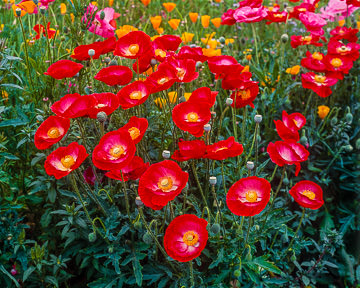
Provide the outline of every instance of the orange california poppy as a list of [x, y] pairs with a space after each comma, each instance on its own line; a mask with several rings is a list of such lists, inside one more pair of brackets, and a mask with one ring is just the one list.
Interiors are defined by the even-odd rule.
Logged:
[[152, 0], [140, 0], [143, 4], [145, 7], [149, 5], [151, 1]]
[[168, 3], [163, 3], [164, 8], [168, 11], [166, 12], [171, 12], [176, 6], [176, 4], [172, 2], [166, 2]]
[[177, 30], [178, 27], [180, 23], [180, 19], [172, 19], [169, 21], [168, 22], [172, 29]]
[[150, 20], [151, 23], [154, 29], [157, 30], [160, 26], [162, 21], [162, 17], [160, 16], [153, 16], [155, 17], [151, 17]]
[[201, 23], [204, 28], [208, 28], [208, 27], [210, 23], [210, 16], [208, 15], [204, 15], [202, 16], [201, 17]]
[[217, 28], [219, 28], [221, 25], [221, 18], [214, 18], [212, 19], [211, 20], [212, 24]]
[[194, 23], [196, 23], [198, 18], [198, 13], [194, 13], [190, 12], [189, 14], [190, 20]]

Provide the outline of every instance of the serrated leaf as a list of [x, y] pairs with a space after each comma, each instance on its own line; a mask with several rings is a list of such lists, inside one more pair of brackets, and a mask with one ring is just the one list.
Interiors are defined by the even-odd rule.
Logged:
[[282, 272], [279, 268], [272, 263], [268, 261], [261, 257], [257, 257], [259, 258], [255, 258], [252, 262], [263, 268], [268, 271], [279, 274], [283, 273]]
[[211, 269], [218, 266], [222, 261], [224, 256], [224, 248], [221, 248], [216, 259], [210, 264], [209, 269]]
[[142, 271], [142, 267], [138, 258], [134, 255], [132, 263], [134, 272], [137, 285], [141, 287], [142, 285], [142, 277], [143, 279]]

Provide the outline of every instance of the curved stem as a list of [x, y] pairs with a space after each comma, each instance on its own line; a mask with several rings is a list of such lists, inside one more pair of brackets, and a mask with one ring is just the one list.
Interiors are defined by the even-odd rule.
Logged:
[[302, 215], [299, 222], [298, 226], [291, 241], [287, 250], [285, 251], [289, 251], [291, 248], [295, 239], [300, 228], [302, 223], [302, 221], [304, 217], [305, 213], [305, 208], [303, 207], [302, 211]]

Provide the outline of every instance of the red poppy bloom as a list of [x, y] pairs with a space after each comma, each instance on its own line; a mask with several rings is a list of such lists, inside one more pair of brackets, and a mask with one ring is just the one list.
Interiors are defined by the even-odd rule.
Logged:
[[315, 12], [315, 6], [313, 4], [307, 3], [301, 3], [301, 5], [295, 6], [290, 13], [290, 18], [295, 18], [299, 20], [299, 15], [306, 12]]
[[286, 22], [286, 21], [288, 17], [288, 13], [284, 11], [280, 12], [281, 11], [267, 11], [267, 15], [265, 19], [270, 21], [266, 22], [267, 26], [268, 25], [272, 23]]
[[123, 130], [117, 131], [108, 132], [102, 137], [99, 143], [95, 148], [92, 155], [92, 159], [95, 166], [100, 169], [105, 170], [112, 170], [121, 169], [128, 165], [133, 158], [136, 150], [135, 145], [128, 131]]
[[203, 157], [208, 159], [217, 160], [223, 160], [231, 157], [235, 157], [241, 155], [243, 152], [243, 145], [237, 142], [235, 142], [235, 138], [232, 136], [228, 138], [228, 139], [217, 142], [211, 145], [207, 145], [206, 148], [206, 155]]
[[182, 43], [182, 41], [180, 37], [175, 35], [163, 35], [161, 36], [156, 38], [153, 42], [154, 48], [161, 47], [161, 49], [169, 51], [176, 51], [181, 43]]
[[246, 106], [247, 105], [252, 106], [250, 107], [254, 108], [254, 106], [253, 102], [258, 94], [259, 93], [259, 89], [258, 82], [252, 81], [244, 81], [238, 90], [234, 91], [229, 98], [233, 99], [232, 107], [241, 108]]
[[57, 180], [67, 175], [72, 171], [78, 168], [81, 164], [87, 157], [90, 154], [87, 154], [84, 146], [80, 145], [76, 142], [71, 142], [68, 146], [64, 147], [60, 147], [51, 153], [47, 158], [44, 165], [46, 173], [51, 176], [54, 176]]
[[[341, 26], [337, 26], [337, 27], [330, 31], [330, 35], [332, 35], [333, 36], [329, 39], [332, 40], [336, 40], [338, 41], [344, 39], [350, 42], [357, 42], [358, 40], [357, 34], [359, 31], [359, 29], [354, 29], [350, 27], [348, 28], [344, 26], [340, 27]], [[360, 2], [360, 0], [359, 0], [359, 4]]]
[[203, 51], [201, 47], [194, 47], [186, 46], [182, 46], [180, 49], [179, 53], [177, 55], [179, 59], [191, 59], [197, 62], [198, 61], [202, 62], [202, 63], [209, 59], [208, 58], [208, 57], [203, 54]]
[[218, 93], [218, 91], [211, 91], [210, 88], [206, 87], [201, 87], [192, 92], [192, 93], [189, 99], [188, 98], [188, 102], [200, 104], [198, 103], [206, 103], [211, 106], [213, 106], [214, 105], [216, 101], [216, 97]]
[[143, 137], [148, 127], [148, 120], [145, 118], [139, 118], [135, 116], [134, 116], [129, 119], [129, 120], [127, 124], [117, 130], [127, 130], [135, 144], [139, 143]]
[[165, 63], [161, 63], [158, 67], [158, 70], [150, 75], [147, 79], [147, 81], [153, 85], [152, 92], [153, 93], [154, 93], [169, 89], [175, 82], [178, 78], [177, 77], [177, 72], [175, 68], [171, 65], [169, 63], [163, 62]]
[[83, 67], [83, 65], [79, 63], [76, 63], [72, 61], [68, 60], [59, 60], [50, 66], [46, 72], [44, 72], [44, 75], [48, 75], [54, 78], [59, 80], [61, 79], [75, 76]]
[[234, 15], [236, 11], [237, 10], [231, 9], [229, 9], [222, 15], [221, 20], [222, 20], [221, 25], [228, 25], [230, 26], [235, 24], [236, 22], [236, 18], [235, 20]]
[[312, 72], [307, 72], [309, 73], [302, 74], [302, 84], [304, 88], [313, 90], [313, 91], [321, 97], [328, 97], [332, 92], [332, 90], [328, 87], [335, 85], [337, 82], [339, 80], [329, 75], [326, 76], [318, 75]]
[[189, 141], [185, 141], [181, 138], [178, 144], [179, 148], [179, 150], [175, 150], [174, 153], [171, 158], [175, 160], [180, 162], [185, 161], [187, 161], [191, 159], [197, 159], [201, 158], [205, 155], [206, 151], [206, 145], [204, 141], [196, 140]]
[[328, 71], [330, 71], [329, 75], [334, 78], [341, 80], [344, 78], [344, 74], [348, 74], [350, 69], [353, 67], [353, 61], [346, 57], [329, 54], [325, 56], [324, 62]]
[[130, 163], [126, 166], [120, 170], [112, 170], [106, 173], [105, 176], [117, 180], [122, 181], [123, 178], [124, 180], [125, 181], [132, 180], [136, 180], [140, 178], [143, 173], [148, 169], [149, 165], [149, 163], [144, 163], [143, 159], [142, 158], [138, 156], [134, 156]]
[[[83, 175], [85, 181], [90, 185], [94, 186], [97, 179], [96, 178], [96, 174], [95, 176], [93, 168], [94, 167], [89, 166], [88, 168], [84, 170]], [[104, 178], [104, 175], [102, 170], [99, 170], [95, 168], [94, 169], [96, 169], [97, 175], [100, 176], [99, 182], [103, 182]]]
[[320, 186], [312, 181], [305, 180], [299, 182], [293, 186], [289, 192], [296, 202], [303, 207], [313, 209], [319, 209], [324, 203], [323, 196], [323, 192]]
[[301, 114], [299, 113], [295, 113], [288, 115], [285, 109], [282, 113], [282, 121], [280, 120], [274, 121], [276, 126], [276, 129], [281, 139], [285, 141], [296, 142], [300, 139], [298, 131], [300, 129], [304, 126], [306, 122], [306, 118]]
[[128, 109], [135, 106], [139, 105], [145, 102], [151, 93], [153, 87], [150, 83], [141, 81], [136, 81], [122, 88], [117, 94], [118, 99], [122, 109]]
[[270, 199], [271, 185], [267, 180], [254, 176], [250, 176], [252, 177], [243, 178], [234, 183], [230, 188], [227, 194], [226, 198], [226, 202], [228, 207], [233, 214], [240, 216], [253, 216], [258, 214], [265, 208], [268, 203]]
[[173, 59], [175, 58], [167, 60], [167, 63], [171, 65], [175, 69], [176, 73], [176, 82], [188, 83], [198, 78], [199, 74], [196, 70], [196, 63], [194, 60], [188, 59], [183, 60], [179, 59]]
[[113, 52], [115, 50], [116, 46], [116, 37], [114, 36], [102, 41], [96, 43], [101, 43], [102, 49], [102, 54], [107, 54], [105, 53]]
[[188, 173], [182, 171], [179, 165], [175, 162], [168, 160], [164, 160], [164, 161], [151, 165], [141, 177], [140, 177], [138, 190], [140, 198], [144, 205], [155, 210], [160, 210], [170, 201], [180, 194], [183, 188], [185, 187], [188, 180]]
[[50, 39], [54, 38], [55, 34], [56, 34], [56, 30], [52, 28], [50, 28], [50, 22], [48, 22], [46, 32], [44, 26], [40, 24], [35, 25], [33, 28], [37, 34], [35, 37], [36, 40], [41, 38], [41, 36], [42, 36], [46, 37]]
[[323, 44], [318, 42], [320, 41], [320, 39], [326, 42], [326, 39], [323, 37], [313, 35], [305, 36], [298, 36], [295, 35], [291, 36], [291, 43], [292, 48], [296, 48], [299, 46], [307, 45], [311, 45], [319, 47], [323, 46]]
[[[241, 89], [245, 82], [251, 81], [252, 73], [250, 72], [239, 72], [235, 73], [229, 72], [229, 73], [225, 75], [222, 81], [222, 88], [226, 90], [232, 90]], [[258, 82], [253, 82], [256, 83]]]
[[95, 106], [97, 102], [95, 97], [88, 97], [89, 95], [82, 96], [77, 93], [72, 94], [67, 94], [57, 101], [51, 106], [51, 110], [57, 115], [67, 118], [74, 118], [86, 116], [88, 112], [88, 110]]
[[119, 85], [127, 85], [132, 80], [132, 76], [133, 76], [132, 72], [129, 68], [125, 66], [115, 65], [116, 66], [111, 66], [104, 68], [103, 68], [95, 75], [94, 79], [101, 81], [110, 86]]
[[[96, 93], [88, 95], [84, 95], [79, 99], [84, 100], [94, 98], [95, 100], [93, 105], [86, 111], [86, 115], [93, 119], [96, 119], [99, 112], [104, 112], [108, 115], [109, 115], [115, 111], [119, 106], [119, 102], [118, 98], [115, 94], [111, 93], [107, 92], [109, 93]], [[72, 111], [76, 111], [75, 113], [77, 114], [77, 111], [83, 111], [83, 105], [78, 105], [81, 103], [79, 100], [74, 103], [72, 107]], [[93, 100], [89, 100], [90, 103]]]
[[185, 214], [177, 217], [170, 223], [165, 232], [164, 239], [164, 246], [167, 253], [170, 257], [180, 262], [187, 262], [192, 260], [198, 257], [206, 246], [208, 238], [208, 233], [206, 228], [208, 223], [207, 221], [194, 215], [189, 214]]
[[328, 44], [328, 54], [331, 54], [346, 57], [350, 59], [351, 61], [355, 61], [359, 58], [359, 54], [360, 44], [354, 43], [349, 43], [345, 44], [339, 41], [330, 40]]
[[152, 48], [151, 39], [148, 35], [141, 31], [132, 31], [127, 34], [118, 40], [115, 48], [114, 55], [132, 59], [136, 59], [140, 57], [146, 53]]
[[[71, 56], [70, 57], [77, 60], [81, 61], [93, 59], [97, 59], [102, 55], [103, 47], [101, 42], [94, 42], [94, 43], [86, 45], [82, 45], [75, 47], [75, 48]], [[94, 50], [95, 54], [94, 55], [90, 57], [89, 52], [90, 49]]]
[[196, 103], [190, 102], [184, 102], [175, 106], [172, 112], [172, 118], [176, 126], [182, 130], [188, 132], [196, 137], [202, 137], [204, 129], [204, 125], [210, 121], [211, 117], [210, 105], [203, 102], [201, 106]]
[[140, 74], [146, 72], [151, 66], [151, 60], [155, 58], [155, 56], [152, 50], [151, 50], [147, 53], [146, 53], [137, 59], [138, 60], [134, 62], [132, 66], [134, 72], [138, 74]]
[[297, 176], [301, 168], [300, 162], [306, 161], [309, 155], [309, 151], [305, 149], [305, 147], [298, 143], [281, 141], [277, 141], [274, 143], [269, 143], [267, 150], [272, 162], [276, 164], [282, 168], [285, 164], [290, 165], [296, 165], [295, 176]]
[[360, 7], [360, 0], [346, 0], [346, 4], [349, 5], [353, 5], [355, 7]]
[[319, 52], [314, 52], [316, 53], [311, 54], [311, 52], [307, 51], [306, 54], [307, 57], [302, 59], [301, 62], [301, 66], [302, 66], [310, 70], [316, 71], [319, 72], [324, 72], [326, 71], [326, 67], [323, 61], [324, 59], [324, 54]]
[[58, 142], [64, 137], [68, 130], [70, 126], [70, 121], [69, 119], [57, 116], [50, 116], [40, 125], [35, 134], [34, 141], [36, 147], [41, 150], [46, 149], [50, 147], [54, 144]]
[[210, 57], [207, 62], [208, 62], [208, 66], [210, 71], [218, 76], [216, 77], [219, 78], [223, 78], [223, 74], [224, 75], [231, 73], [233, 74], [238, 73], [240, 73], [244, 68], [243, 66], [239, 64], [235, 58], [231, 56], [224, 55], [222, 56], [218, 56]]

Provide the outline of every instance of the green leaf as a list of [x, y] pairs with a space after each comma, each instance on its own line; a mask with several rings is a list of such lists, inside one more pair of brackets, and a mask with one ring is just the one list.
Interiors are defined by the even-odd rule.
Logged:
[[258, 257], [253, 260], [253, 264], [254, 263], [268, 271], [279, 274], [283, 273], [282, 272], [279, 268], [272, 263], [268, 261], [267, 261], [263, 258], [262, 257]]
[[36, 269], [36, 268], [32, 266], [30, 267], [24, 272], [23, 277], [23, 281], [24, 283], [27, 279]]
[[24, 90], [21, 86], [14, 84], [7, 83], [3, 84], [0, 84], [0, 87], [7, 87], [19, 89]]
[[10, 127], [8, 126], [14, 127], [26, 125], [29, 122], [25, 120], [20, 118], [16, 118], [16, 119], [7, 120], [3, 121], [0, 122], [0, 128], [5, 127]]
[[221, 248], [216, 259], [210, 264], [209, 269], [211, 269], [218, 266], [222, 261], [224, 256], [224, 248]]
[[58, 282], [58, 280], [53, 276], [46, 276], [45, 278], [45, 282], [55, 285], [57, 287], [59, 287]]
[[6, 270], [2, 264], [0, 266], [0, 271], [10, 278], [14, 283], [17, 286], [15, 287], [20, 287], [20, 286], [16, 279]]
[[306, 286], [310, 284], [310, 279], [304, 275], [302, 276], [302, 280], [305, 286]]
[[141, 287], [142, 285], [142, 277], [143, 279], [142, 271], [142, 267], [137, 257], [135, 256], [134, 255], [132, 263], [134, 272], [137, 285]]

